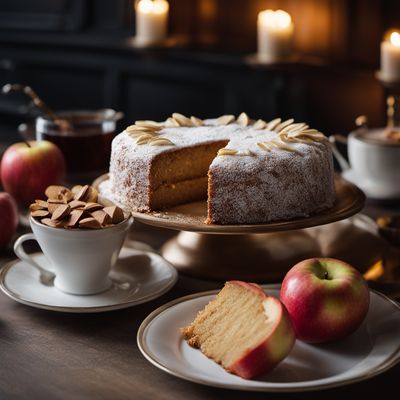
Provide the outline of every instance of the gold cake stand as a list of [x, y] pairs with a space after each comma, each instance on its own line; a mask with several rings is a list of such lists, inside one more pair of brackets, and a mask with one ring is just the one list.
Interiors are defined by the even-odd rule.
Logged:
[[[177, 235], [165, 243], [161, 250], [162, 256], [174, 265], [183, 274], [202, 279], [222, 281], [229, 279], [237, 279], [261, 282], [270, 282], [279, 281], [290, 267], [301, 260], [312, 257], [321, 256], [321, 247], [316, 239], [304, 229], [343, 220], [359, 212], [364, 207], [365, 197], [363, 192], [354, 185], [336, 176], [335, 181], [337, 198], [334, 206], [330, 209], [307, 218], [301, 218], [288, 221], [280, 221], [263, 224], [241, 225], [209, 225], [204, 223], [207, 215], [207, 204], [205, 200], [182, 205], [158, 212], [141, 213], [137, 212], [132, 213], [135, 220], [148, 225], [180, 231]], [[370, 267], [374, 254], [362, 263], [361, 269]], [[103, 175], [93, 184], [96, 186], [109, 177]]]

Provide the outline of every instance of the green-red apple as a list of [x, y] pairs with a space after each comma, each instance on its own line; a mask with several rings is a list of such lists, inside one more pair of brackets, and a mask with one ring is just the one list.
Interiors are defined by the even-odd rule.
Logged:
[[349, 335], [358, 328], [366, 316], [369, 306], [369, 290], [366, 282], [360, 273], [350, 265], [342, 261], [329, 258], [313, 258], [298, 263], [287, 273], [282, 283], [280, 294], [280, 298], [288, 310], [297, 338], [310, 343], [327, 342], [343, 338]]
[[44, 191], [49, 185], [62, 183], [65, 176], [65, 163], [63, 155], [57, 146], [48, 141], [31, 141], [12, 144], [4, 153], [1, 165], [1, 179], [5, 190], [13, 196], [16, 201], [22, 205], [27, 206], [36, 199], [40, 199], [44, 197]]
[[18, 216], [17, 207], [14, 200], [10, 194], [4, 192], [0, 192], [0, 250], [6, 246], [11, 239], [15, 233], [18, 223]]

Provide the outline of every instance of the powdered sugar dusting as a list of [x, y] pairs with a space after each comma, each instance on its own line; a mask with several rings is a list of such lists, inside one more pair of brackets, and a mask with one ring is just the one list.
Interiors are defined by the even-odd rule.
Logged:
[[108, 193], [116, 202], [133, 211], [150, 212], [150, 169], [152, 161], [158, 154], [176, 151], [177, 149], [224, 140], [230, 140], [226, 148], [237, 150], [239, 155], [216, 156], [210, 167], [211, 191], [209, 198], [210, 222], [227, 224], [242, 223], [257, 223], [306, 216], [318, 211], [332, 206], [335, 196], [331, 148], [327, 140], [310, 144], [300, 143], [288, 143], [296, 152], [275, 148], [270, 151], [266, 151], [257, 146], [257, 142], [266, 142], [280, 139], [275, 131], [257, 130], [250, 126], [245, 127], [235, 123], [223, 126], [216, 126], [216, 120], [206, 120], [203, 126], [191, 127], [164, 128], [156, 135], [168, 138], [174, 145], [159, 146], [139, 145], [124, 131], [115, 138], [112, 145], [112, 153], [110, 165], [110, 180], [106, 189]]

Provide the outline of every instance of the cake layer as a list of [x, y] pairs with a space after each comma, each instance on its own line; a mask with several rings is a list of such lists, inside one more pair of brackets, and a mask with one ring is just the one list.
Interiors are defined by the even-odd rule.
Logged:
[[207, 187], [208, 181], [206, 176], [201, 177], [170, 184], [163, 184], [150, 194], [151, 200], [150, 207], [156, 210], [160, 210], [177, 205], [195, 201], [205, 199], [207, 195]]
[[264, 337], [269, 334], [272, 327], [265, 314], [262, 302], [257, 294], [239, 285], [232, 284], [228, 282], [225, 287], [216, 298], [213, 302], [209, 303], [202, 312], [191, 325], [183, 330], [185, 337], [189, 339], [189, 344], [194, 347], [200, 348], [205, 355], [227, 368], [232, 364], [246, 351], [257, 346]]
[[[158, 154], [152, 161], [150, 171], [151, 187], [153, 191], [162, 185], [166, 184], [175, 183], [201, 177], [206, 178], [210, 164], [217, 155], [218, 150], [226, 146], [229, 141], [225, 140], [223, 141], [217, 141], [213, 143], [201, 144], [189, 147], [180, 148], [174, 151], [165, 153]], [[203, 197], [206, 198], [206, 188]]]

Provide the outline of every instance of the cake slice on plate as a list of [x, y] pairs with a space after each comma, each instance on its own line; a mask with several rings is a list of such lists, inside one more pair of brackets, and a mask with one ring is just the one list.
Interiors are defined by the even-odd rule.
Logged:
[[237, 281], [228, 281], [216, 297], [200, 312], [192, 323], [181, 330], [189, 345], [199, 349], [208, 357], [223, 366], [227, 371], [247, 379], [253, 378], [272, 369], [290, 353], [295, 340], [295, 335], [287, 312], [283, 304], [277, 299], [266, 294], [258, 284]]

